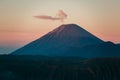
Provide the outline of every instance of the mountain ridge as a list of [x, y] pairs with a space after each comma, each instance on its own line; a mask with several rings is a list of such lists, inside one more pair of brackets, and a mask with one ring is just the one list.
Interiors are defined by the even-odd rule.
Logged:
[[[36, 40], [17, 50], [10, 54], [15, 55], [36, 55], [53, 56], [77, 56], [82, 57], [84, 53], [85, 54], [87, 55], [83, 57], [88, 57], [88, 55], [86, 54], [88, 54], [92, 57], [94, 54], [94, 57], [99, 57], [100, 53], [102, 53], [102, 52], [103, 51], [99, 52], [99, 47], [96, 48], [97, 47], [96, 46], [100, 44], [104, 43], [106, 43], [89, 32], [79, 26], [75, 24], [63, 24], [52, 31], [43, 36]], [[74, 51], [74, 48], [78, 48], [81, 50]], [[86, 48], [86, 46], [91, 46], [88, 48]], [[87, 50], [87, 49], [91, 52], [86, 52]], [[94, 49], [95, 51], [98, 53], [94, 53]], [[91, 47], [95, 47], [95, 48], [93, 48]], [[84, 49], [82, 48], [85, 47]], [[94, 44], [95, 46], [93, 46]], [[97, 50], [98, 50], [97, 52], [96, 50]], [[101, 54], [103, 55], [105, 54]], [[90, 50], [91, 49], [93, 50]]]

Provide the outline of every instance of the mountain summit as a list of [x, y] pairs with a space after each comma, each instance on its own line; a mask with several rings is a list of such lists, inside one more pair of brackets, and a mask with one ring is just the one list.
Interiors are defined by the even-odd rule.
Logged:
[[[75, 24], [64, 24], [60, 26], [52, 31], [48, 33], [42, 37], [36, 40], [21, 48], [12, 53], [14, 55], [38, 55], [53, 56], [69, 56], [69, 52], [72, 47], [83, 47], [91, 45], [99, 44], [105, 42], [103, 41], [87, 31], [79, 26]], [[75, 53], [71, 54], [74, 55], [74, 54]]]
[[103, 42], [103, 41], [93, 35], [84, 29], [79, 26], [75, 24], [64, 24], [60, 26], [49, 33], [47, 34], [54, 35], [53, 39], [54, 38], [55, 40], [55, 37], [58, 41], [59, 39], [62, 44], [64, 41], [64, 44], [68, 44], [67, 43], [72, 46], [78, 46], [76, 45], [81, 46], [85, 46], [86, 45], [99, 43]]

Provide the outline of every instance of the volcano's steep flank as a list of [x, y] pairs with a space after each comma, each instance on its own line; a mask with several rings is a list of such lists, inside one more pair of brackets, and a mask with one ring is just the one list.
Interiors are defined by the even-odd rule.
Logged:
[[[114, 46], [110, 44], [108, 44], [95, 36], [89, 32], [79, 26], [75, 24], [63, 24], [57, 28], [36, 40], [21, 48], [10, 54], [15, 55], [35, 55], [52, 56], [59, 56], [63, 57], [68, 56], [73, 56], [89, 58], [96, 57], [104, 57], [117, 56], [119, 55], [120, 57], [120, 54], [118, 54], [120, 51], [120, 47], [117, 47], [117, 45], [114, 44]], [[111, 53], [108, 53], [110, 48], [110, 50], [113, 50], [109, 52]], [[116, 46], [116, 48], [116, 49], [113, 48]], [[115, 54], [114, 52], [115, 50]], [[103, 54], [104, 53], [106, 54]]]

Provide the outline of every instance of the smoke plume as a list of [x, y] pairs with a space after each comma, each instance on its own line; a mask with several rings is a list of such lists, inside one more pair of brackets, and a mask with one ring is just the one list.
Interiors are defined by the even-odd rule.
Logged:
[[65, 21], [63, 20], [67, 18], [67, 14], [62, 10], [59, 10], [56, 17], [45, 15], [33, 16], [39, 19], [50, 20], [59, 20], [63, 21]]

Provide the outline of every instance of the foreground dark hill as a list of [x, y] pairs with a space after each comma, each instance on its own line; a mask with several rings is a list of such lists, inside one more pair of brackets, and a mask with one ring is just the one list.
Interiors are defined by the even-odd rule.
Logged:
[[22, 56], [18, 55], [20, 56], [0, 56], [0, 80], [120, 80], [120, 58], [107, 58], [89, 59], [85, 59], [66, 57], [61, 57], [57, 58], [40, 56]]
[[[40, 55], [55, 56], [69, 56], [69, 53], [67, 53], [71, 47], [82, 47], [90, 45], [102, 43], [103, 41], [93, 35], [79, 26], [75, 24], [65, 24], [67, 25], [62, 25], [52, 31], [40, 38], [21, 48], [12, 53], [12, 54], [17, 55]], [[80, 57], [82, 53], [80, 53], [79, 55]], [[74, 54], [70, 55], [73, 56], [74, 56]]]

